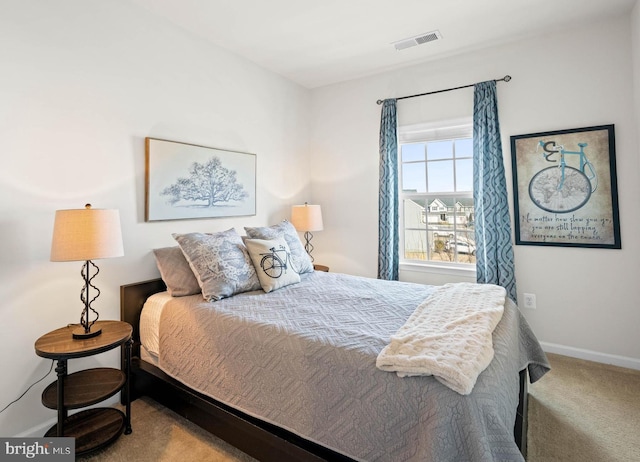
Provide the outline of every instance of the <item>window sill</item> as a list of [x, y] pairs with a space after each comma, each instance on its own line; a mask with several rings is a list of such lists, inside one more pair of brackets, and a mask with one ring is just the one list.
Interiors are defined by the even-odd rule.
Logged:
[[476, 272], [475, 265], [457, 264], [447, 264], [447, 265], [428, 263], [415, 263], [405, 262], [399, 264], [399, 270], [404, 271], [444, 275], [468, 277], [475, 277]]

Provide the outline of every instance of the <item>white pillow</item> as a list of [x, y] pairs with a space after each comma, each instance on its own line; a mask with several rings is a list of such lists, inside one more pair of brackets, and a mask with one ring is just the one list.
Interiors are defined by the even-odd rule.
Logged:
[[295, 270], [300, 274], [314, 271], [313, 263], [310, 257], [305, 250], [294, 226], [289, 222], [285, 220], [275, 225], [268, 227], [245, 227], [245, 232], [249, 238], [262, 239], [272, 239], [280, 237], [284, 238], [290, 249], [292, 255], [292, 259]]
[[261, 239], [245, 239], [244, 241], [257, 274], [262, 288], [266, 293], [276, 289], [300, 282], [300, 276], [295, 270], [291, 263], [291, 252], [286, 240], [282, 237], [267, 240]]

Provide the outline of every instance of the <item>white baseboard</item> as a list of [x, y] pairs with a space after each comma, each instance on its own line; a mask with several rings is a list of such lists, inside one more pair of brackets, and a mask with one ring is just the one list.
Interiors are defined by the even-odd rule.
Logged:
[[36, 438], [44, 436], [47, 431], [54, 425], [57, 423], [57, 419], [55, 417], [49, 421], [25, 431], [13, 436], [19, 438]]
[[539, 342], [545, 352], [553, 353], [576, 358], [633, 369], [640, 370], [640, 359], [616, 355], [609, 354], [567, 346], [545, 342]]
[[[31, 428], [13, 436], [19, 438], [43, 437], [51, 427], [57, 423], [57, 417], [51, 419], [46, 422]], [[86, 409], [98, 407], [116, 407], [119, 403], [119, 394], [100, 403], [80, 409], [76, 411], [71, 412], [70, 414]]]

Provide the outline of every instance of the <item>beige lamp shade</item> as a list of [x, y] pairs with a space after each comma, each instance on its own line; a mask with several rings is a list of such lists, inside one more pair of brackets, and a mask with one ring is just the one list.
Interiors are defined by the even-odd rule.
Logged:
[[116, 209], [92, 209], [90, 204], [86, 204], [85, 209], [60, 210], [56, 211], [51, 251], [51, 261], [85, 261], [104, 258], [118, 257], [124, 255], [119, 213]]
[[321, 210], [321, 205], [311, 205], [305, 204], [303, 205], [293, 205], [291, 213], [291, 222], [296, 229], [297, 230], [302, 232], [323, 230], [323, 222]]

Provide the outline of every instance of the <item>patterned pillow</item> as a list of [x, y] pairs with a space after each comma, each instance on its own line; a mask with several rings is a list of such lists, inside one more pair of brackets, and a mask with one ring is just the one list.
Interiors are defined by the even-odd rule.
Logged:
[[263, 290], [267, 292], [283, 287], [300, 282], [300, 275], [291, 267], [291, 252], [284, 238], [281, 237], [269, 240], [255, 239], [245, 239], [244, 241], [255, 268]]
[[179, 246], [160, 248], [153, 250], [158, 268], [160, 272], [161, 276], [167, 287], [167, 290], [170, 295], [175, 297], [186, 296], [200, 293], [201, 291], [198, 281]]
[[233, 228], [223, 232], [207, 234], [203, 233], [173, 234], [196, 277], [205, 299], [209, 301], [215, 301], [238, 293], [261, 289], [260, 283], [247, 251], [236, 231]]
[[245, 232], [249, 238], [260, 239], [272, 239], [278, 237], [283, 237], [290, 248], [292, 261], [294, 270], [300, 274], [314, 271], [312, 262], [309, 256], [305, 250], [301, 242], [295, 227], [288, 221], [282, 221], [281, 223], [268, 227], [245, 227]]

